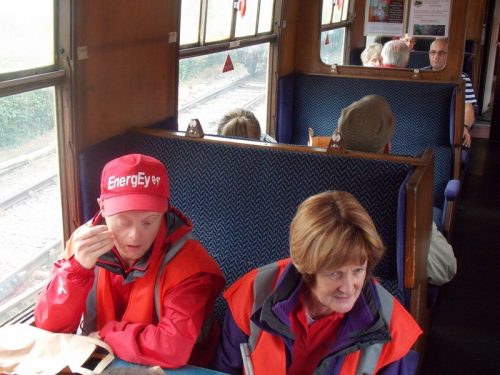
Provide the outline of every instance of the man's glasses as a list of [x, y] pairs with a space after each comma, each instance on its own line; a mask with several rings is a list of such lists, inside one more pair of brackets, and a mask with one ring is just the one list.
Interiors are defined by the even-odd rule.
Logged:
[[447, 51], [439, 50], [441, 51], [439, 51], [432, 50], [428, 53], [432, 56], [438, 55], [440, 57], [445, 56], [447, 53]]

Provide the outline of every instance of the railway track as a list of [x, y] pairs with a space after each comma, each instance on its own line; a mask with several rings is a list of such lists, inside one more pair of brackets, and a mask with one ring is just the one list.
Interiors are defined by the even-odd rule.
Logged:
[[5, 210], [14, 205], [24, 200], [34, 197], [37, 192], [42, 189], [49, 185], [57, 184], [58, 174], [51, 174], [51, 175], [40, 180], [34, 183], [22, 190], [0, 201], [0, 209]]
[[258, 107], [265, 102], [265, 84], [253, 81], [249, 76], [245, 76], [233, 82], [220, 87], [181, 105], [179, 109], [178, 122], [180, 130], [185, 130], [190, 120], [197, 117], [201, 122], [205, 133], [209, 134], [213, 134], [217, 133], [217, 124], [220, 119], [228, 109], [240, 107], [253, 111]]
[[55, 147], [47, 147], [0, 163], [0, 231], [2, 235], [2, 262], [0, 262], [0, 322], [4, 322], [22, 312], [26, 307], [23, 302], [28, 296], [31, 302], [50, 274], [50, 269], [54, 260], [61, 252], [61, 236], [62, 220], [58, 179], [57, 156]]
[[18, 315], [25, 309], [24, 304], [20, 303], [28, 298], [32, 300], [46, 283], [54, 260], [60, 252], [61, 246], [61, 240], [52, 243], [41, 251], [27, 263], [19, 267], [1, 281], [0, 296], [0, 316], [2, 321], [7, 321]]
[[0, 163], [0, 175], [2, 175], [21, 167], [40, 158], [56, 152], [55, 147], [46, 147], [41, 149], [19, 157], [12, 158], [4, 162]]

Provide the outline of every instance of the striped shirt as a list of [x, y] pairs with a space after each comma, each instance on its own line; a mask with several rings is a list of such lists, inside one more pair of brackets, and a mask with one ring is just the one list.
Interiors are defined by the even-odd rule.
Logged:
[[462, 78], [465, 83], [465, 103], [469, 103], [473, 104], [477, 103], [477, 102], [472, 84], [470, 77], [465, 73], [463, 72], [462, 71], [461, 76]]
[[[471, 80], [468, 74], [462, 72], [461, 75], [462, 80], [465, 82], [465, 103], [476, 104], [477, 102], [472, 84]], [[432, 66], [427, 66], [421, 69], [422, 70], [432, 70]]]

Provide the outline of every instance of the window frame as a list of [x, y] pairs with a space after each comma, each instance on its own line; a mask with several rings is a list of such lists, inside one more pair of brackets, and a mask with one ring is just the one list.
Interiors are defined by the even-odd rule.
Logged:
[[[343, 62], [339, 65], [345, 65], [346, 59], [350, 53], [350, 42], [351, 38], [353, 21], [354, 17], [354, 6], [355, 0], [349, 0], [347, 12], [346, 20], [342, 20], [338, 22], [329, 22], [324, 24], [321, 22], [322, 18], [322, 6], [321, 6], [320, 23], [321, 21], [319, 39], [321, 45], [322, 41], [322, 33], [342, 28], [345, 28], [345, 33], [344, 44], [343, 49], [344, 53], [342, 57]], [[319, 50], [320, 54], [319, 59], [323, 64], [327, 65], [329, 64], [325, 63], [321, 57], [321, 46]], [[333, 1], [331, 0], [322, 0], [321, 4], [325, 1]]]
[[61, 82], [65, 75], [65, 71], [61, 66], [61, 56], [60, 52], [65, 50], [62, 46], [61, 36], [59, 31], [61, 28], [59, 24], [60, 13], [66, 11], [64, 7], [60, 8], [61, 2], [57, 0], [53, 0], [54, 8], [53, 21], [54, 19], [54, 49], [53, 53], [54, 63], [50, 65], [6, 73], [0, 73], [0, 97], [8, 96], [23, 92], [51, 86], [55, 86]]
[[[178, 66], [180, 60], [219, 52], [230, 51], [234, 49], [239, 48], [266, 43], [270, 43], [269, 58], [269, 68], [268, 81], [266, 127], [266, 132], [272, 136], [275, 136], [276, 130], [276, 95], [272, 95], [277, 91], [278, 63], [278, 47], [281, 30], [281, 23], [284, 0], [273, 0], [274, 5], [270, 32], [258, 33], [258, 26], [259, 14], [257, 12], [255, 34], [250, 36], [240, 37], [235, 37], [237, 10], [234, 6], [238, 2], [233, 0], [233, 14], [231, 20], [231, 27], [230, 36], [226, 39], [205, 43], [206, 18], [207, 4], [208, 0], [199, 0], [201, 3], [199, 26], [199, 42], [182, 45], [179, 43], [178, 56]], [[179, 9], [179, 16], [182, 14], [182, 0]], [[180, 35], [181, 21], [179, 17], [179, 40], [180, 42]], [[179, 86], [179, 68], [177, 65], [177, 78]], [[259, 0], [258, 7], [258, 12], [262, 0]], [[178, 105], [176, 111], [176, 117], [178, 117]]]
[[[71, 51], [71, 25], [73, 6], [71, 0], [53, 0], [54, 12], [54, 64], [35, 68], [0, 74], [0, 97], [5, 97], [49, 87], [54, 87], [55, 95], [55, 109], [59, 173], [59, 181], [61, 192], [61, 211], [63, 228], [61, 228], [61, 239], [67, 239], [76, 226], [79, 209], [75, 194], [77, 185], [77, 159], [74, 148], [74, 135], [72, 127], [72, 112], [73, 104], [72, 79], [73, 63]], [[34, 321], [33, 309], [34, 309], [36, 293], [25, 297], [33, 299], [22, 311], [7, 321], [0, 324], [30, 323]]]

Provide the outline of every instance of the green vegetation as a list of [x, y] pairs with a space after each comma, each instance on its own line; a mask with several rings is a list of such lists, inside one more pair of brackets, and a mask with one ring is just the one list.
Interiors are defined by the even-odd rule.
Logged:
[[0, 98], [0, 149], [8, 149], [14, 147], [45, 133], [54, 127], [55, 112], [54, 97], [54, 91], [52, 87], [6, 97]]

